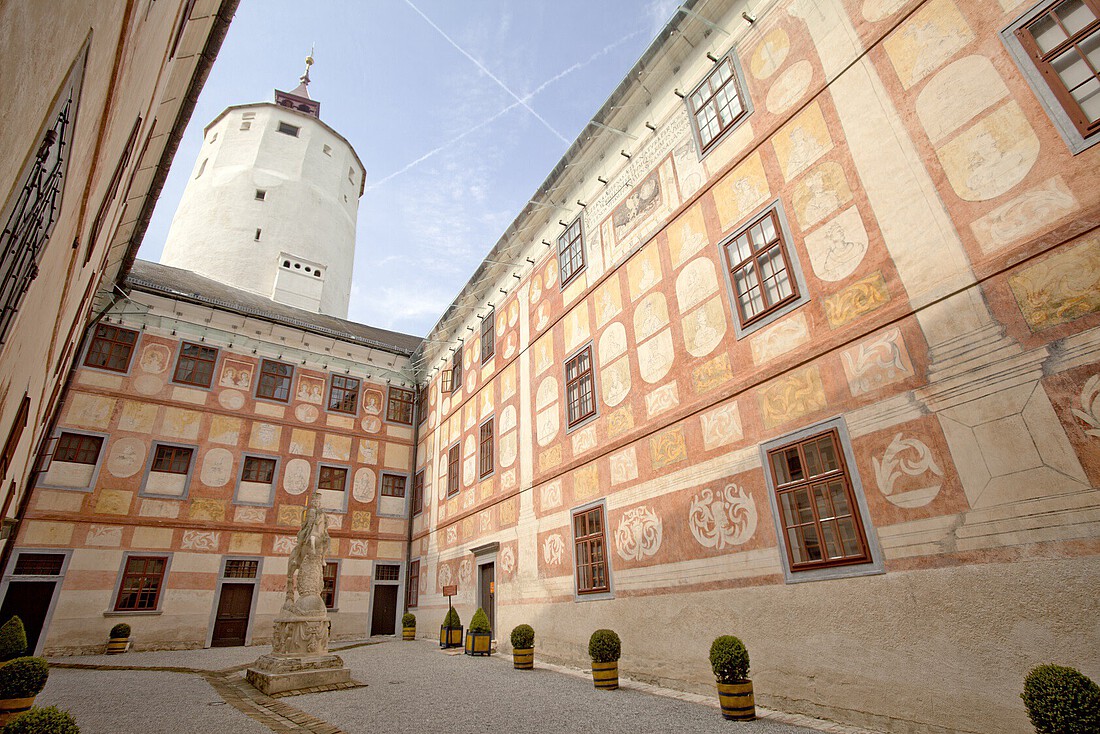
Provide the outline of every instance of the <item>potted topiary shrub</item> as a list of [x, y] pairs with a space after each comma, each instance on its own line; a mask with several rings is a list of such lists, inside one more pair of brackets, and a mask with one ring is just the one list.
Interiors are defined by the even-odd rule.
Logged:
[[458, 612], [450, 606], [440, 630], [440, 644], [441, 648], [462, 647], [462, 634], [463, 630]]
[[1040, 734], [1082, 734], [1100, 732], [1100, 686], [1088, 677], [1073, 668], [1047, 664], [1034, 667], [1025, 678], [1022, 698], [1035, 731]]
[[529, 670], [533, 669], [534, 637], [534, 631], [532, 627], [526, 624], [520, 624], [512, 630], [510, 639], [513, 650], [514, 669]]
[[597, 689], [609, 690], [618, 689], [618, 662], [621, 652], [621, 642], [619, 637], [614, 631], [607, 629], [598, 629], [592, 634], [589, 644], [589, 654], [592, 660], [592, 672], [594, 684]]
[[13, 616], [0, 627], [0, 663], [25, 655], [27, 651], [27, 640], [23, 623], [18, 616]]
[[125, 623], [120, 623], [113, 626], [109, 633], [109, 639], [106, 649], [106, 654], [110, 655], [115, 654], [122, 654], [128, 650], [131, 627]]
[[73, 718], [68, 712], [61, 710], [54, 706], [47, 707], [35, 707], [20, 715], [1, 729], [0, 734], [79, 734], [79, 728]]
[[465, 654], [486, 656], [491, 655], [491, 640], [492, 634], [488, 618], [483, 609], [479, 607], [471, 619], [470, 625], [466, 635]]
[[402, 639], [408, 641], [415, 639], [416, 631], [416, 618], [414, 614], [406, 612], [402, 618]]
[[34, 657], [18, 657], [0, 666], [0, 725], [5, 724], [30, 708], [36, 696], [45, 686], [48, 676], [48, 663], [44, 658]]
[[713, 641], [710, 651], [710, 660], [716, 681], [723, 717], [729, 720], [755, 720], [755, 706], [752, 682], [748, 679], [749, 667], [749, 656], [747, 650], [741, 640], [734, 636], [727, 635], [718, 637]]

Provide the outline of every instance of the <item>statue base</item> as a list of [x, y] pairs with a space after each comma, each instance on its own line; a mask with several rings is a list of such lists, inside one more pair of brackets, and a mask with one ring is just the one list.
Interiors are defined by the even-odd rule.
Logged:
[[274, 626], [273, 652], [260, 657], [246, 672], [246, 681], [265, 694], [270, 695], [351, 682], [351, 673], [340, 657], [328, 652], [328, 644], [330, 623], [322, 606], [319, 614], [299, 616], [292, 610], [286, 609], [276, 618]]
[[351, 670], [346, 667], [339, 656], [327, 653], [319, 655], [295, 655], [291, 656], [275, 654], [262, 655], [246, 672], [246, 679], [254, 687], [267, 695], [277, 694], [323, 686], [351, 682]]

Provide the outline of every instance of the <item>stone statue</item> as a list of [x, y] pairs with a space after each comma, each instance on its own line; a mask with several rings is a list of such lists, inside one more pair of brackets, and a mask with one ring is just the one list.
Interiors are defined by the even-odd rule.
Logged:
[[323, 589], [323, 571], [330, 540], [327, 515], [320, 505], [320, 493], [315, 491], [310, 500], [297, 536], [297, 543], [288, 560], [287, 584], [284, 604], [274, 621], [272, 652], [259, 658], [246, 672], [246, 678], [253, 686], [268, 694], [346, 683], [350, 680], [350, 672], [339, 657], [328, 652], [330, 622], [321, 593]]
[[328, 517], [319, 504], [319, 493], [314, 493], [311, 498], [300, 529], [297, 535], [297, 543], [288, 560], [286, 595], [281, 615], [306, 616], [326, 615], [325, 605], [321, 595], [323, 588], [323, 570], [330, 539], [328, 532]]

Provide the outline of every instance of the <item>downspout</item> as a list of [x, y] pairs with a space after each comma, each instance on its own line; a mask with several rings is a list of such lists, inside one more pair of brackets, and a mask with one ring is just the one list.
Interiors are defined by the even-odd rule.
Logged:
[[[411, 565], [411, 548], [413, 529], [413, 508], [410, 496], [408, 515], [408, 526], [406, 548], [406, 562], [405, 567], [406, 591], [402, 605], [404, 613], [408, 613], [408, 572]], [[414, 442], [412, 456], [413, 484], [415, 485], [416, 478], [417, 455], [419, 441], [420, 411], [419, 386], [417, 386], [417, 397], [414, 412], [414, 433], [413, 438]], [[423, 567], [420, 572], [423, 573]]]

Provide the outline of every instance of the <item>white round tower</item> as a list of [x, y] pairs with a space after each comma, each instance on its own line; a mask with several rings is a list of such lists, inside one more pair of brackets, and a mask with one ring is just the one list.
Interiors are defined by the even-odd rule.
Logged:
[[314, 312], [347, 318], [351, 288], [358, 202], [364, 187], [365, 169], [349, 142], [319, 119], [320, 104], [308, 97], [310, 57], [299, 87], [289, 93], [276, 91], [276, 103], [258, 103], [229, 107], [206, 127], [203, 146], [168, 233], [161, 260], [162, 264], [183, 268], [220, 282]]

